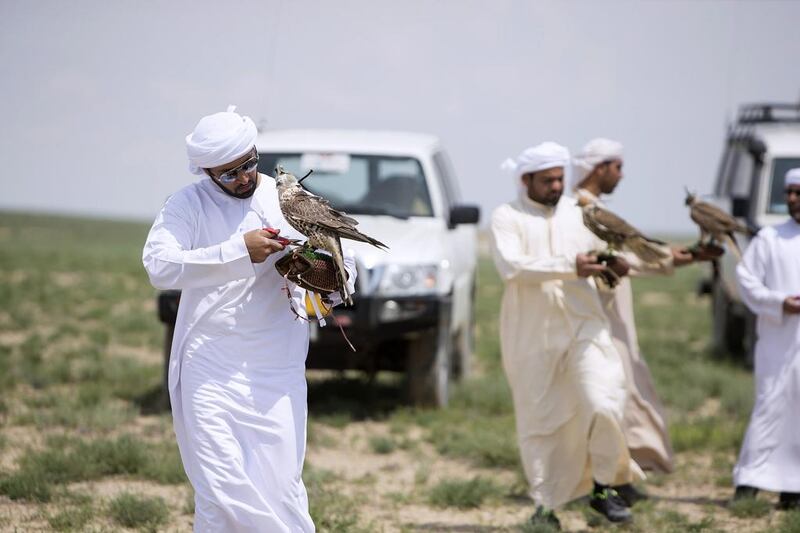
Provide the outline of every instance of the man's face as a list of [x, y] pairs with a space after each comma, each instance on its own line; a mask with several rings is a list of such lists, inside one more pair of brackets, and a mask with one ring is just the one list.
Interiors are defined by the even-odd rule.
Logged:
[[558, 202], [563, 192], [563, 187], [564, 171], [563, 167], [556, 167], [523, 175], [522, 180], [527, 190], [528, 197], [532, 200], [545, 205], [551, 206], [555, 206]]
[[602, 194], [612, 194], [623, 176], [622, 170], [623, 162], [619, 159], [615, 159], [613, 160], [604, 162], [596, 169], [598, 173], [598, 182]]
[[790, 216], [797, 222], [800, 223], [800, 185], [791, 185], [786, 187], [786, 200]]
[[240, 166], [244, 163], [254, 158], [256, 154], [255, 149], [237, 159], [227, 164], [216, 167], [205, 169], [208, 175], [219, 185], [227, 191], [233, 196], [241, 198], [246, 198], [252, 195], [257, 184], [258, 178], [257, 168], [253, 168], [250, 172], [246, 172], [239, 170], [236, 174], [236, 178], [233, 182], [225, 183], [219, 180], [219, 176], [227, 172]]

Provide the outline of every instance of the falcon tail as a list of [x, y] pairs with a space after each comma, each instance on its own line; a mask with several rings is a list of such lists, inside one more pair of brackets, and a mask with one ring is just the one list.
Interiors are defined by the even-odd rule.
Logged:
[[739, 262], [742, 258], [742, 254], [740, 249], [736, 240], [733, 232], [725, 234], [723, 239], [728, 245], [728, 247], [734, 255]]
[[338, 234], [340, 238], [348, 239], [367, 243], [383, 250], [387, 250], [390, 248], [383, 243], [361, 232], [355, 228], [338, 228]]
[[656, 264], [668, 258], [671, 254], [664, 250], [658, 241], [648, 239], [642, 235], [626, 240], [625, 245], [640, 259], [646, 263]]
[[340, 279], [341, 285], [339, 292], [343, 302], [348, 305], [353, 305], [353, 301], [351, 295], [348, 290], [347, 284], [348, 278], [344, 263], [343, 255], [340, 241], [338, 237], [330, 237], [331, 242], [330, 251], [336, 268], [336, 272]]

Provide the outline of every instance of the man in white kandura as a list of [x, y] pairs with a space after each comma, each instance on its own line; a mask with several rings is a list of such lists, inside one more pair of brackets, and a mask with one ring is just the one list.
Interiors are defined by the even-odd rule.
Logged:
[[736, 272], [743, 300], [757, 316], [757, 340], [755, 354], [755, 404], [733, 475], [736, 488], [735, 499], [754, 497], [759, 489], [780, 493], [779, 508], [800, 509], [800, 424], [797, 419], [800, 406], [800, 167], [789, 171], [785, 177], [785, 193], [790, 219], [779, 225], [762, 229], [747, 248]]
[[613, 521], [630, 521], [631, 513], [611, 486], [629, 483], [645, 476], [630, 457], [621, 426], [626, 395], [625, 376], [592, 276], [605, 270], [589, 252], [600, 249], [601, 243], [583, 224], [581, 210], [572, 198], [562, 197], [565, 166], [570, 162], [567, 149], [550, 141], [529, 149], [503, 165], [514, 174], [515, 183], [522, 186], [518, 200], [500, 206], [492, 213], [491, 228], [495, 264], [505, 284], [500, 320], [501, 349], [504, 369], [512, 391], [520, 452], [531, 495], [538, 508], [531, 521], [560, 527], [553, 511], [568, 502], [591, 492], [590, 505]]
[[[191, 172], [206, 177], [181, 189], [167, 200], [151, 228], [144, 248], [143, 263], [155, 288], [182, 290], [169, 366], [169, 386], [174, 425], [183, 465], [195, 491], [195, 532], [314, 532], [301, 475], [305, 453], [307, 408], [305, 368], [309, 332], [307, 323], [297, 319], [289, 305], [284, 280], [274, 268], [275, 260], [285, 252], [275, 233], [262, 228], [277, 228], [286, 237], [303, 238], [293, 231], [280, 212], [274, 180], [257, 172], [256, 127], [250, 118], [241, 116], [230, 109], [202, 118], [186, 140]], [[289, 284], [290, 296], [302, 314], [304, 290]], [[356, 279], [352, 259], [345, 261], [351, 284]]]
[[[642, 469], [665, 473], [673, 471], [673, 453], [668, 433], [664, 408], [656, 393], [648, 366], [640, 354], [634, 318], [632, 290], [630, 279], [625, 276], [614, 289], [600, 288], [600, 297], [611, 326], [611, 335], [623, 361], [628, 389], [628, 400], [626, 404], [623, 427], [631, 456]], [[609, 195], [613, 193], [623, 176], [623, 145], [619, 142], [603, 138], [597, 138], [587, 143], [582, 150], [573, 160], [573, 187], [577, 197], [602, 206], [601, 195]], [[669, 257], [660, 264], [645, 264], [632, 253], [624, 254], [632, 275], [655, 274], [671, 274], [676, 266], [688, 265], [695, 259], [686, 248], [668, 247]], [[631, 484], [614, 487], [623, 499], [630, 505], [647, 497]]]

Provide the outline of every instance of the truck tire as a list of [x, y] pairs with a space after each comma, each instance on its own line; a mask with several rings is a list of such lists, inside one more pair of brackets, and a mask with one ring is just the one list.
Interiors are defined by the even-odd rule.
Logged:
[[753, 369], [757, 336], [755, 315], [742, 305], [731, 302], [719, 284], [714, 282], [712, 291], [713, 347], [716, 353], [728, 355], [740, 359], [749, 368]]
[[457, 335], [454, 342], [453, 365], [453, 378], [459, 381], [469, 378], [472, 371], [472, 362], [474, 355], [474, 323], [470, 322], [470, 324], [464, 326]]
[[748, 310], [744, 319], [745, 327], [745, 331], [743, 340], [744, 360], [748, 368], [754, 368], [755, 349], [758, 335], [757, 334], [757, 319], [755, 315]]
[[407, 374], [409, 399], [412, 404], [425, 407], [444, 407], [448, 404], [451, 367], [452, 339], [447, 328], [440, 327], [423, 332], [414, 340], [410, 343], [408, 357]]
[[454, 344], [454, 349], [452, 373], [454, 378], [459, 381], [469, 378], [471, 374], [475, 348], [475, 302], [476, 288], [473, 282], [473, 287], [471, 292], [471, 296], [469, 317], [467, 323], [463, 325], [457, 334]]
[[732, 354], [740, 352], [743, 334], [741, 324], [737, 324], [736, 318], [731, 312], [729, 299], [722, 286], [718, 280], [713, 283], [712, 290], [712, 299], [713, 345], [714, 351], [720, 354]]

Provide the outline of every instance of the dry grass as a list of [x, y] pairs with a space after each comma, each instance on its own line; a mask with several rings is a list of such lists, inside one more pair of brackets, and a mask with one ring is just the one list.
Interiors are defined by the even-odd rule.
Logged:
[[[154, 295], [140, 266], [140, 249], [147, 227], [131, 224], [0, 214], [0, 499], [0, 530], [114, 531], [124, 527], [190, 532], [193, 502], [176, 451], [169, 414], [161, 410], [162, 330], [154, 312]], [[321, 532], [468, 531], [476, 532], [535, 531], [524, 524], [533, 511], [519, 464], [510, 395], [500, 367], [496, 320], [502, 287], [489, 261], [482, 259], [479, 279], [477, 355], [478, 376], [455, 388], [450, 408], [440, 411], [416, 410], [403, 403], [401, 379], [381, 374], [374, 383], [350, 374], [311, 373], [309, 391], [310, 414], [308, 464], [305, 473], [313, 517]], [[654, 498], [635, 507], [636, 522], [625, 530], [646, 532], [725, 531], [800, 531], [800, 514], [774, 511], [774, 495], [763, 495], [751, 510], [728, 506], [731, 468], [752, 403], [751, 375], [736, 362], [715, 358], [708, 348], [709, 321], [708, 302], [691, 295], [702, 270], [690, 267], [672, 277], [635, 280], [640, 342], [670, 415], [672, 436], [677, 452], [677, 470], [673, 475], [652, 477], [644, 487]], [[615, 531], [578, 501], [559, 513], [565, 531]]]

